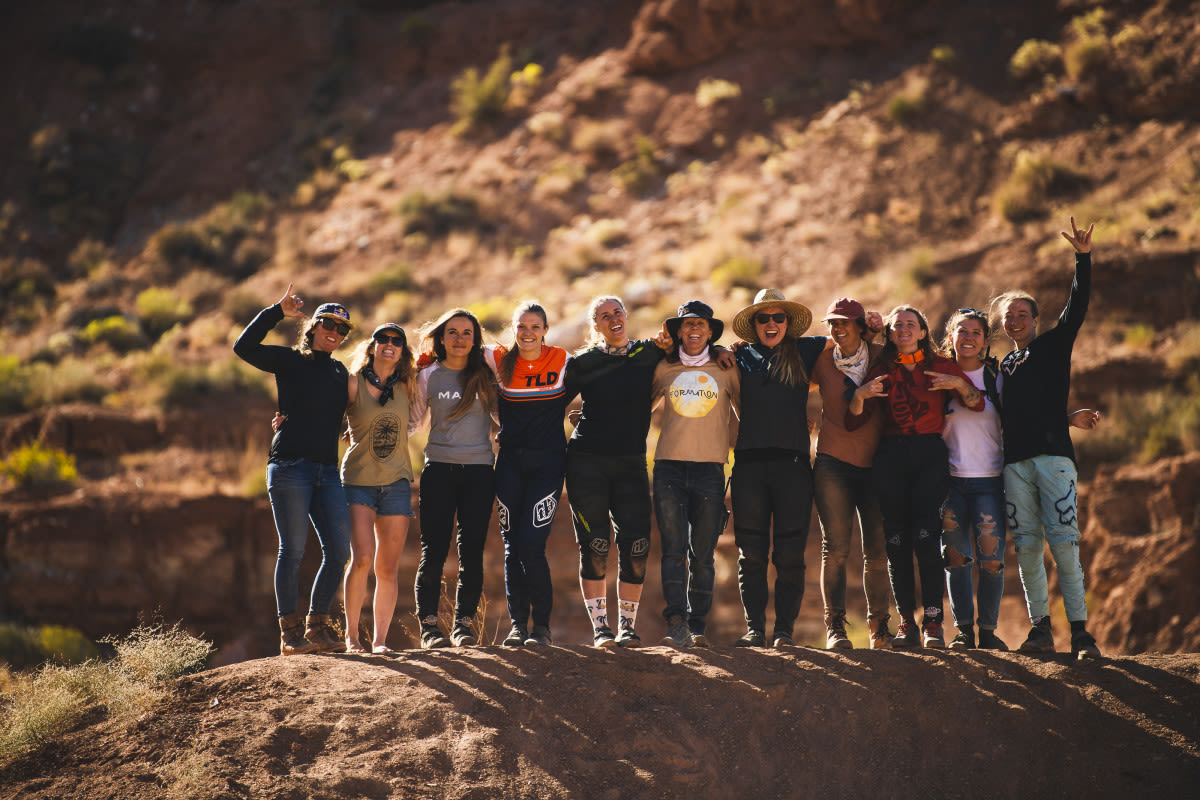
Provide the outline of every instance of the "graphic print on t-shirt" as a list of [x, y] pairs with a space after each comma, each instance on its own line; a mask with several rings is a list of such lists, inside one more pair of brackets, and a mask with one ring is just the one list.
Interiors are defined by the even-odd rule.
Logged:
[[396, 414], [388, 413], [381, 413], [375, 419], [369, 432], [370, 450], [372, 456], [376, 461], [383, 462], [388, 460], [392, 455], [398, 444], [401, 427], [401, 420]]
[[720, 394], [720, 388], [716, 381], [704, 371], [682, 371], [674, 380], [666, 393], [672, 407], [679, 416], [692, 418], [703, 417], [710, 413], [716, 405]]

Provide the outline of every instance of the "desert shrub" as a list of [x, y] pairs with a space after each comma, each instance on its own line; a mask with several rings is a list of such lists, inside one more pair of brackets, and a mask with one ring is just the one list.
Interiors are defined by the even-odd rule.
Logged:
[[1108, 39], [1102, 34], [1085, 37], [1072, 42], [1067, 47], [1063, 55], [1063, 60], [1067, 74], [1074, 80], [1078, 80], [1092, 74], [1106, 63], [1110, 58]]
[[147, 342], [137, 323], [121, 315], [115, 315], [90, 321], [79, 334], [80, 341], [88, 345], [105, 344], [117, 352], [122, 353], [145, 346]]
[[754, 288], [758, 287], [763, 268], [763, 263], [761, 259], [755, 256], [745, 255], [733, 255], [715, 267], [711, 274], [710, 279], [713, 284], [728, 289], [735, 287]]
[[716, 78], [707, 78], [700, 81], [695, 93], [697, 105], [705, 108], [713, 106], [723, 101], [740, 97], [742, 93], [741, 87], [736, 83]]
[[60, 450], [46, 447], [36, 442], [16, 448], [0, 465], [0, 471], [14, 483], [22, 487], [54, 486], [73, 483], [78, 478], [74, 457]]
[[958, 61], [958, 57], [956, 52], [950, 45], [944, 44], [940, 44], [932, 48], [930, 55], [931, 62], [938, 66], [945, 68], [950, 68], [956, 65]]
[[1125, 345], [1141, 350], [1149, 349], [1152, 345], [1155, 337], [1155, 331], [1152, 325], [1141, 323], [1137, 323], [1126, 328], [1123, 337]]
[[1148, 37], [1144, 29], [1137, 25], [1133, 24], [1125, 25], [1117, 34], [1112, 37], [1111, 42], [1112, 46], [1118, 50], [1126, 50], [1138, 47], [1148, 41]]
[[374, 295], [381, 296], [391, 292], [410, 292], [417, 288], [417, 283], [414, 277], [412, 266], [406, 262], [399, 261], [391, 264], [375, 273], [367, 282], [367, 289]]
[[572, 137], [571, 146], [574, 151], [588, 155], [597, 160], [617, 155], [620, 151], [625, 140], [624, 128], [621, 122], [617, 120], [600, 121], [592, 120], [583, 120], [577, 127]]
[[653, 141], [646, 137], [639, 137], [636, 143], [636, 153], [634, 158], [619, 165], [611, 174], [613, 179], [626, 193], [636, 195], [645, 194], [654, 186], [662, 171], [655, 156], [655, 146]]
[[26, 391], [25, 405], [29, 409], [75, 401], [84, 402], [100, 402], [108, 393], [109, 389], [97, 377], [98, 366], [94, 359], [84, 359], [66, 356], [55, 364], [41, 363], [32, 363], [23, 368]]
[[1009, 61], [1009, 71], [1011, 75], [1019, 80], [1037, 78], [1055, 71], [1062, 65], [1062, 49], [1058, 44], [1043, 40], [1030, 39], [1022, 43]]
[[165, 410], [192, 407], [206, 403], [213, 395], [235, 393], [259, 396], [270, 396], [269, 377], [233, 357], [205, 364], [179, 364], [160, 354], [144, 361], [139, 368], [139, 373], [149, 384], [149, 399]]
[[1200, 447], [1200, 377], [1192, 375], [1182, 391], [1173, 387], [1141, 393], [1115, 393], [1107, 397], [1104, 406], [1104, 418], [1097, 430], [1076, 438], [1076, 445], [1082, 457], [1099, 461], [1148, 463], [1159, 458], [1193, 451]]
[[27, 406], [29, 390], [29, 381], [28, 372], [22, 365], [18, 357], [0, 354], [0, 413], [14, 413], [26, 410]]
[[1075, 35], [1080, 38], [1106, 35], [1106, 28], [1105, 21], [1108, 15], [1106, 10], [1102, 7], [1096, 7], [1090, 11], [1072, 18], [1070, 25]]
[[98, 656], [97, 646], [76, 629], [55, 625], [36, 627], [28, 627], [12, 623], [2, 623], [0, 627], [0, 660], [15, 669], [26, 669], [49, 661], [59, 664], [79, 664]]
[[1168, 368], [1178, 373], [1185, 374], [1192, 372], [1200, 371], [1200, 322], [1183, 322], [1175, 334], [1173, 346], [1167, 351], [1165, 359]]
[[191, 319], [195, 313], [189, 302], [169, 289], [154, 287], [150, 287], [139, 293], [134, 301], [142, 328], [149, 337], [156, 339], [175, 325]]
[[273, 205], [265, 195], [239, 191], [228, 201], [218, 205], [196, 221], [166, 224], [152, 238], [153, 247], [160, 261], [178, 272], [190, 266], [228, 267], [236, 277], [244, 277], [250, 274], [269, 258], [273, 250], [267, 238], [265, 220]]
[[1047, 201], [1051, 198], [1067, 194], [1088, 184], [1087, 177], [1070, 166], [1046, 154], [1039, 154], [1023, 150], [1017, 154], [1012, 172], [1007, 180], [997, 191], [993, 200], [995, 210], [1004, 218], [1011, 222], [1018, 223], [1041, 217], [1046, 212]]
[[31, 258], [16, 259], [12, 258], [0, 258], [0, 309], [7, 320], [31, 324], [40, 321], [49, 305], [53, 302], [57, 294], [56, 282], [49, 268], [41, 261]]
[[466, 307], [477, 317], [482, 327], [490, 331], [497, 332], [505, 329], [509, 323], [514, 303], [506, 297], [494, 296], [487, 299], [470, 304]]
[[486, 227], [478, 201], [471, 195], [448, 190], [430, 196], [421, 190], [414, 190], [401, 199], [396, 210], [404, 220], [404, 234], [421, 233], [431, 236], [441, 237], [456, 229], [468, 229]]
[[1143, 212], [1151, 219], [1157, 219], [1166, 216], [1175, 210], [1177, 206], [1178, 198], [1172, 191], [1161, 191], [1153, 194], [1146, 198], [1143, 205]]
[[539, 64], [530, 62], [526, 64], [521, 70], [515, 71], [509, 76], [510, 90], [508, 105], [518, 108], [528, 105], [540, 84], [543, 73], [543, 69]]
[[936, 260], [934, 251], [927, 247], [916, 247], [909, 253], [909, 264], [904, 277], [909, 282], [918, 289], [925, 289], [937, 282]]
[[616, 219], [600, 219], [593, 223], [584, 234], [587, 239], [605, 248], [611, 248], [619, 246], [628, 241], [628, 227], [624, 220]]
[[85, 237], [76, 246], [68, 258], [67, 262], [71, 275], [78, 277], [86, 277], [94, 274], [107, 265], [111, 264], [112, 254], [111, 248], [101, 241], [90, 237]]
[[925, 100], [924, 95], [914, 94], [906, 91], [897, 93], [889, 100], [886, 113], [889, 119], [900, 124], [905, 124], [914, 120], [924, 108]]
[[165, 683], [177, 677], [204, 670], [213, 651], [212, 645], [185, 632], [177, 625], [169, 629], [155, 625], [139, 627], [123, 639], [106, 639], [116, 652], [115, 660], [104, 662], [93, 659], [76, 666], [46, 665], [33, 674], [15, 682], [0, 712], [0, 758], [10, 758], [38, 749], [74, 726], [93, 708], [100, 707], [111, 717], [120, 720], [133, 719], [155, 706], [166, 696]]
[[450, 132], [455, 135], [465, 135], [471, 133], [480, 124], [494, 120], [501, 116], [508, 101], [510, 90], [510, 74], [512, 70], [512, 60], [508, 53], [508, 48], [504, 47], [484, 75], [480, 76], [479, 71], [473, 67], [468, 68], [451, 82], [451, 110], [457, 120]]
[[564, 115], [560, 112], [550, 111], [541, 111], [532, 115], [526, 123], [527, 128], [536, 135], [555, 141], [562, 141], [565, 137], [566, 132]]
[[606, 266], [601, 247], [582, 233], [568, 228], [557, 228], [550, 231], [547, 238], [547, 262], [550, 267], [571, 281], [593, 270]]

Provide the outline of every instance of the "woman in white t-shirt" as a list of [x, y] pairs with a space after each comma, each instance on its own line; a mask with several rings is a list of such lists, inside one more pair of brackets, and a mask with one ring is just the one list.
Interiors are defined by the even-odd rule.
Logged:
[[[942, 544], [952, 616], [959, 632], [948, 646], [953, 649], [979, 648], [998, 650], [1009, 649], [996, 635], [999, 608], [1004, 586], [1004, 558], [1006, 543], [1006, 516], [1003, 473], [1003, 439], [998, 407], [999, 376], [994, 359], [988, 359], [990, 327], [987, 313], [973, 308], [958, 309], [948, 320], [943, 350], [949, 353], [984, 396], [985, 408], [980, 413], [967, 413], [957, 396], [951, 396], [942, 436], [949, 452], [950, 488], [943, 512]], [[979, 576], [977, 586], [973, 574], [977, 563]], [[976, 613], [979, 631], [976, 640]]]

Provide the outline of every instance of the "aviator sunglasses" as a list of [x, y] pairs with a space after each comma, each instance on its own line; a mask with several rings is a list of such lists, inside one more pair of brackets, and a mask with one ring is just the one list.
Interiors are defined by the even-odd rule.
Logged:
[[760, 324], [766, 324], [770, 322], [774, 322], [778, 324], [784, 323], [787, 319], [787, 314], [783, 312], [778, 312], [773, 314], [761, 313], [757, 314], [755, 317], [756, 322]]
[[322, 318], [320, 321], [321, 326], [328, 331], [335, 331], [344, 338], [351, 330], [350, 326], [344, 323], [337, 322], [328, 318]]

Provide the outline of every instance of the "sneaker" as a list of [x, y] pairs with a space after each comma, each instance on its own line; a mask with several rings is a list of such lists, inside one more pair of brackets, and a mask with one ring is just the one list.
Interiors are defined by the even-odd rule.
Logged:
[[451, 641], [441, 632], [436, 623], [432, 624], [425, 624], [423, 623], [421, 627], [421, 645], [422, 649], [428, 649], [447, 648], [451, 646]]
[[616, 639], [611, 629], [605, 624], [594, 629], [594, 646], [599, 648], [610, 649], [617, 647]]
[[846, 633], [845, 626], [845, 617], [844, 613], [834, 613], [830, 617], [827, 627], [826, 649], [853, 649], [853, 644]]
[[786, 632], [776, 632], [773, 637], [773, 648], [780, 649], [788, 647], [793, 647], [795, 643], [791, 634]]
[[978, 639], [978, 648], [980, 649], [1007, 652], [1009, 649], [1006, 643], [997, 636], [994, 630], [984, 629], [980, 629]]
[[632, 623], [623, 623], [619, 628], [615, 641], [618, 646], [634, 648], [641, 646], [642, 642], [641, 638], [636, 632]]
[[691, 635], [686, 623], [682, 617], [674, 617], [668, 620], [668, 634], [662, 639], [661, 644], [679, 648], [691, 647]]
[[552, 644], [552, 640], [549, 627], [544, 625], [534, 625], [531, 632], [528, 637], [524, 640], [524, 644], [528, 646], [548, 646]]
[[690, 643], [692, 647], [701, 648], [709, 648], [710, 644], [704, 633], [690, 633]]
[[1049, 617], [1043, 617], [1037, 623], [1033, 625], [1026, 639], [1018, 648], [1019, 652], [1039, 654], [1050, 654], [1056, 652]]
[[960, 627], [959, 631], [949, 644], [949, 649], [956, 650], [974, 649], [976, 646], [975, 635], [973, 627], [964, 625]]
[[1072, 633], [1071, 642], [1071, 652], [1078, 659], [1082, 660], [1092, 658], [1099, 658], [1101, 653], [1093, 636], [1085, 630]]
[[923, 641], [923, 646], [927, 648], [942, 649], [946, 646], [943, 633], [943, 627], [941, 623], [933, 621], [925, 621], [922, 627]]
[[764, 631], [751, 628], [734, 643], [735, 647], [753, 647], [760, 648], [765, 647], [766, 644]]
[[471, 630], [471, 620], [468, 618], [461, 618], [455, 622], [450, 635], [450, 640], [454, 647], [466, 647], [478, 645], [478, 640]]
[[514, 623], [510, 631], [501, 644], [510, 647], [519, 647], [524, 645], [528, 637], [528, 633], [525, 627]]
[[893, 636], [889, 629], [888, 623], [889, 615], [884, 615], [877, 618], [868, 620], [868, 626], [870, 633], [870, 649], [890, 649], [893, 644]]
[[917, 647], [920, 642], [920, 634], [914, 619], [903, 617], [900, 622], [895, 636], [892, 641], [892, 648], [910, 648]]

